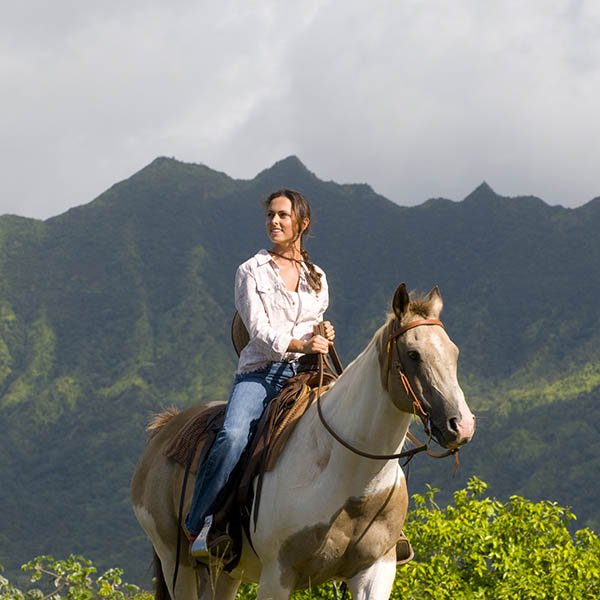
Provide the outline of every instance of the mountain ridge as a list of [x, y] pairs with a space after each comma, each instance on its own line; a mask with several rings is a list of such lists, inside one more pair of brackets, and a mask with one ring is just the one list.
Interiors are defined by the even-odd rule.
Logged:
[[30, 221], [50, 221], [59, 218], [73, 210], [79, 210], [92, 207], [96, 201], [112, 194], [116, 190], [120, 190], [122, 185], [141, 180], [147, 182], [148, 174], [152, 177], [176, 168], [179, 174], [187, 173], [197, 179], [201, 173], [209, 180], [220, 183], [229, 182], [240, 184], [254, 183], [265, 180], [269, 181], [274, 178], [284, 179], [289, 174], [302, 182], [306, 180], [319, 182], [326, 185], [332, 184], [338, 187], [359, 188], [402, 208], [417, 208], [438, 201], [446, 201], [455, 204], [480, 200], [499, 199], [510, 201], [522, 201], [529, 200], [543, 203], [546, 207], [577, 211], [585, 207], [600, 207], [600, 195], [579, 206], [571, 208], [560, 205], [550, 205], [541, 198], [531, 195], [506, 196], [499, 194], [484, 180], [461, 200], [456, 200], [444, 197], [428, 198], [417, 204], [405, 205], [397, 203], [374, 191], [368, 183], [346, 183], [340, 184], [334, 181], [321, 181], [301, 160], [297, 155], [290, 155], [281, 159], [259, 172], [251, 179], [232, 178], [227, 173], [213, 169], [203, 163], [183, 162], [173, 157], [159, 156], [131, 176], [112, 185], [93, 200], [70, 208], [61, 214], [43, 219], [39, 219], [11, 214], [0, 214], [0, 221], [6, 217], [16, 217]]

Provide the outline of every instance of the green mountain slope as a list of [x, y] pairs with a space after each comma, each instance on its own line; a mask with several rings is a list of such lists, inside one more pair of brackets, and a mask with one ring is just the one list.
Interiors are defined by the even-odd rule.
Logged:
[[82, 552], [102, 567], [118, 564], [127, 568], [127, 580], [141, 579], [147, 565], [146, 545], [128, 503], [128, 480], [145, 439], [144, 424], [150, 414], [172, 403], [180, 407], [227, 396], [235, 362], [228, 331], [233, 310], [232, 284], [236, 266], [266, 243], [261, 198], [283, 185], [300, 189], [310, 198], [315, 215], [309, 248], [313, 259], [327, 271], [331, 290], [329, 317], [336, 324], [337, 344], [345, 363], [360, 351], [383, 320], [395, 287], [400, 281], [425, 292], [438, 283], [445, 299], [444, 323], [461, 350], [460, 376], [471, 405], [479, 414], [477, 439], [464, 452], [458, 478], [449, 479], [450, 464], [415, 459], [411, 472], [411, 489], [419, 492], [426, 479], [450, 492], [474, 472], [490, 483], [498, 496], [520, 493], [573, 505], [579, 517], [594, 525], [600, 517], [596, 506], [598, 429], [594, 427], [600, 376], [599, 245], [600, 198], [574, 210], [548, 206], [536, 198], [502, 198], [484, 183], [461, 203], [437, 198], [414, 208], [396, 206], [365, 185], [342, 185], [318, 180], [296, 157], [289, 157], [245, 182], [207, 168], [160, 157], [127, 180], [116, 185], [90, 203], [43, 222], [11, 216], [0, 217], [0, 427], [0, 496], [4, 509], [0, 518], [0, 562], [12, 570], [34, 554]]

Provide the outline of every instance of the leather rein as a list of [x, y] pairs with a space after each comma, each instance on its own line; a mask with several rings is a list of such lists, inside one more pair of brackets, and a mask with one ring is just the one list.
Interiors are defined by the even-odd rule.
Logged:
[[[328, 361], [326, 356], [319, 354], [319, 384], [317, 398], [317, 409], [319, 417], [323, 425], [336, 441], [349, 450], [362, 457], [375, 460], [389, 460], [407, 458], [407, 462], [418, 453], [423, 452], [434, 458], [443, 458], [451, 455], [455, 457], [454, 473], [458, 467], [458, 456], [459, 448], [450, 449], [442, 453], [435, 453], [429, 450], [429, 442], [432, 436], [429, 425], [429, 416], [416, 395], [407, 376], [402, 369], [398, 346], [398, 338], [410, 329], [421, 326], [440, 326], [444, 328], [442, 321], [432, 319], [425, 319], [412, 322], [402, 327], [398, 320], [394, 320], [389, 329], [386, 351], [386, 364], [385, 387], [387, 392], [387, 384], [392, 365], [396, 368], [397, 374], [403, 385], [406, 395], [412, 400], [413, 414], [419, 417], [423, 423], [425, 433], [428, 435], [428, 444], [422, 444], [408, 431], [405, 436], [417, 447], [399, 453], [389, 454], [374, 454], [358, 449], [345, 440], [332, 428], [323, 415], [321, 403], [321, 395], [325, 365], [331, 373], [335, 373]], [[342, 367], [333, 344], [329, 352], [338, 374], [342, 373]]]

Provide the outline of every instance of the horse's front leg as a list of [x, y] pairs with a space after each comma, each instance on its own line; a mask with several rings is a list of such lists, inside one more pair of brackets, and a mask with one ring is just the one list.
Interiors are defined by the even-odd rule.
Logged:
[[263, 566], [262, 569], [257, 594], [257, 600], [288, 600], [293, 590], [295, 582], [292, 577], [283, 574], [278, 562], [274, 562]]
[[[200, 566], [200, 578], [202, 585], [202, 592], [199, 597], [199, 600], [234, 600], [236, 596], [238, 588], [242, 581], [231, 578], [227, 573], [222, 572], [214, 575], [209, 572], [209, 569], [204, 569]], [[180, 600], [176, 595], [174, 600]]]
[[390, 596], [396, 572], [396, 560], [395, 547], [390, 552], [366, 569], [358, 573], [352, 578], [347, 581], [348, 588], [352, 595], [353, 600], [387, 600]]

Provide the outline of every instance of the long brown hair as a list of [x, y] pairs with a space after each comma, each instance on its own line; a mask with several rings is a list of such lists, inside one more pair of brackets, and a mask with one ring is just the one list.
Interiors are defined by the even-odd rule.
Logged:
[[311, 210], [310, 205], [305, 197], [300, 192], [286, 188], [271, 193], [264, 201], [265, 209], [268, 209], [272, 200], [279, 197], [285, 197], [290, 200], [292, 207], [292, 211], [298, 225], [308, 218], [308, 225], [304, 230], [299, 231], [300, 241], [300, 250], [304, 263], [308, 269], [307, 280], [312, 289], [316, 292], [320, 292], [322, 288], [321, 279], [321, 273], [318, 273], [314, 265], [309, 259], [309, 254], [307, 250], [303, 248], [303, 238], [309, 235], [310, 231], [311, 217]]

